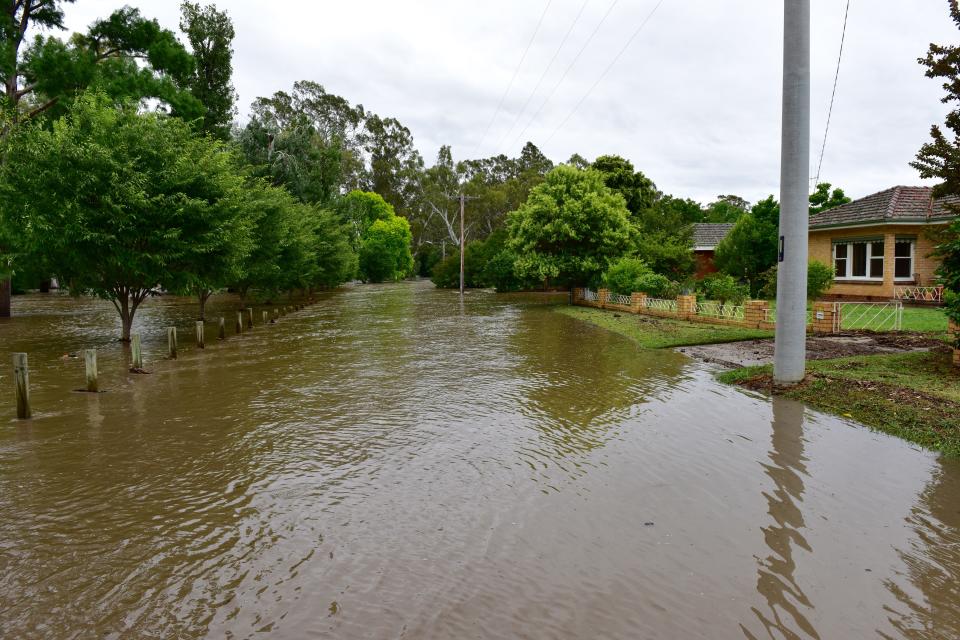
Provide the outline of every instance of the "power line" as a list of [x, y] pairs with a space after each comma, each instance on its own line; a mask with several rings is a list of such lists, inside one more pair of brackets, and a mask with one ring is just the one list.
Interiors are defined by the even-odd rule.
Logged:
[[542, 73], [533, 89], [528, 95], [516, 117], [507, 131], [497, 143], [497, 149], [502, 148], [504, 142], [516, 126], [522, 116], [525, 112], [531, 100], [539, 89], [542, 83], [570, 36], [575, 27], [579, 21], [590, 0], [584, 0], [584, 1], [574, 19], [553, 55], [547, 66]]
[[550, 92], [524, 128], [514, 141], [513, 146], [522, 138], [531, 125], [537, 118], [551, 98], [566, 78], [570, 71], [592, 41], [618, 2], [620, 0], [613, 0], [605, 13], [599, 22], [576, 55], [567, 67], [557, 83], [554, 86]]
[[636, 38], [649, 22], [665, 0], [659, 0], [652, 10], [641, 23], [593, 84], [555, 129], [547, 139], [546, 142], [551, 140], [576, 112], [589, 96], [603, 80], [613, 67], [627, 50]]
[[471, 156], [474, 157], [483, 144], [493, 124], [501, 111], [506, 98], [512, 88], [535, 39], [538, 34], [553, 0], [547, 0], [546, 6], [541, 14], [534, 31], [514, 71], [511, 79], [499, 101], [493, 116], [490, 120], [480, 140], [477, 144]]
[[850, 4], [850, 0], [847, 0], [842, 33], [834, 83], [828, 112], [828, 116], [816, 176], [813, 187], [815, 189], [819, 185], [821, 172], [824, 158], [826, 145], [829, 132], [837, 89], [844, 47], [848, 21]]

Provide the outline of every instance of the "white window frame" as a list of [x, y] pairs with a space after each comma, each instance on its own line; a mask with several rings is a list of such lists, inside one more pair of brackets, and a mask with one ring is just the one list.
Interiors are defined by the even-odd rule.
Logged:
[[896, 277], [896, 267], [897, 261], [907, 259], [903, 257], [896, 257], [896, 249], [894, 252], [894, 277], [895, 281], [904, 282], [911, 282], [915, 280], [916, 254], [916, 240], [911, 238], [904, 238], [895, 240], [895, 250], [896, 248], [896, 244], [909, 243], [910, 247], [910, 254], [909, 258], [910, 262], [910, 275], [906, 277]]
[[[884, 282], [884, 277], [870, 277], [872, 259], [880, 258], [881, 263], [885, 262], [885, 256], [882, 254], [876, 257], [872, 253], [874, 243], [883, 242], [885, 247], [885, 238], [876, 238], [874, 239], [861, 239], [845, 241], [833, 241], [831, 250], [834, 269], [836, 268], [836, 246], [843, 245], [847, 246], [846, 269], [846, 275], [835, 275], [836, 280], [847, 281], [880, 282]], [[853, 276], [854, 253], [853, 248], [855, 244], [866, 244], [866, 276]], [[881, 269], [882, 273], [885, 269], [885, 263]]]

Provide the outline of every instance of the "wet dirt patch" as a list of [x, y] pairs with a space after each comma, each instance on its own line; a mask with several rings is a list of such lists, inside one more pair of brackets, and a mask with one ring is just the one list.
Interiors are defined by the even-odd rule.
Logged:
[[[943, 347], [943, 342], [925, 334], [905, 333], [875, 334], [864, 332], [827, 336], [812, 336], [807, 338], [807, 360], [823, 360], [865, 355], [890, 354], [930, 350]], [[774, 339], [762, 339], [730, 343], [677, 348], [677, 351], [701, 360], [732, 368], [772, 364], [774, 355]]]

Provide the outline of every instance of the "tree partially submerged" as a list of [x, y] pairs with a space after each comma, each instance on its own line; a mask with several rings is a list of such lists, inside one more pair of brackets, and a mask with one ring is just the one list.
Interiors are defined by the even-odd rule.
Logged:
[[185, 121], [154, 113], [139, 113], [135, 105], [117, 107], [103, 94], [87, 94], [76, 101], [67, 115], [48, 129], [37, 126], [24, 127], [12, 134], [11, 151], [0, 175], [0, 205], [9, 213], [32, 252], [47, 256], [57, 278], [75, 294], [88, 293], [112, 301], [122, 321], [121, 339], [128, 342], [135, 313], [147, 296], [161, 287], [177, 289], [190, 284], [190, 267], [208, 258], [215, 261], [223, 241], [220, 236], [233, 208], [228, 196], [237, 185], [233, 172], [233, 160], [220, 144], [194, 136]]

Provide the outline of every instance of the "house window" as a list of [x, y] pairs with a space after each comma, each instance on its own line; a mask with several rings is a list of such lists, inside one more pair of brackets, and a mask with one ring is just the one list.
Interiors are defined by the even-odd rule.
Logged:
[[840, 279], [883, 280], [884, 260], [884, 242], [880, 240], [860, 240], [833, 244], [833, 254], [835, 270], [835, 276]]
[[895, 245], [895, 280], [914, 280], [914, 267], [915, 241], [911, 239], [897, 239]]

